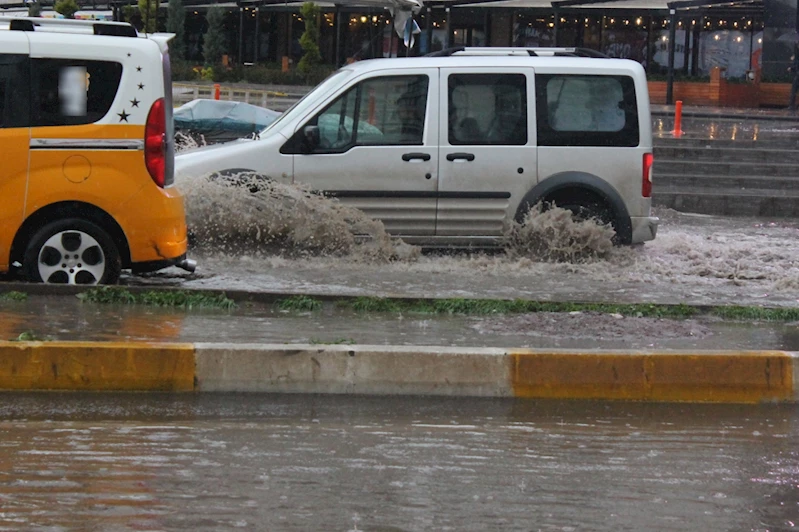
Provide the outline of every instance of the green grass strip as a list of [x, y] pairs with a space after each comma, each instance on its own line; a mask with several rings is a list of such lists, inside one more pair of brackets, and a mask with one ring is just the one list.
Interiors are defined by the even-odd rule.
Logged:
[[77, 296], [84, 302], [107, 304], [133, 304], [162, 307], [175, 307], [187, 309], [200, 308], [211, 308], [229, 310], [236, 307], [236, 303], [222, 294], [206, 294], [201, 292], [164, 290], [151, 290], [138, 293], [133, 293], [124, 287], [105, 286], [90, 289]]
[[322, 308], [322, 301], [314, 298], [302, 295], [298, 295], [283, 299], [277, 301], [277, 306], [281, 311], [298, 312], [316, 311]]
[[[799, 308], [770, 308], [751, 306], [706, 306], [702, 307], [686, 305], [553, 302], [524, 300], [472, 299], [459, 298], [437, 299], [362, 297], [349, 298], [345, 297], [330, 302], [335, 308], [351, 310], [360, 313], [412, 313], [432, 315], [451, 315], [478, 316], [544, 312], [562, 313], [575, 312], [592, 312], [637, 317], [683, 319], [700, 316], [710, 316], [728, 320], [789, 322], [799, 320]], [[231, 309], [236, 306], [235, 302], [224, 295], [209, 295], [201, 292], [165, 290], [151, 290], [135, 294], [122, 287], [101, 287], [88, 290], [78, 296], [84, 301], [98, 303], [135, 304], [166, 307]], [[322, 300], [311, 296], [296, 295], [277, 300], [275, 304], [279, 310], [286, 312], [312, 312], [321, 310], [324, 305]], [[28, 294], [15, 293], [14, 300], [24, 300]]]
[[350, 300], [340, 300], [336, 305], [359, 312], [379, 312], [466, 315], [482, 315], [536, 312], [586, 312], [615, 313], [627, 316], [685, 318], [701, 314], [701, 309], [685, 305], [624, 304], [548, 302], [521, 300], [467, 299], [456, 298], [448, 299], [400, 299], [369, 297], [358, 297]]
[[17, 302], [26, 301], [28, 298], [28, 294], [23, 292], [15, 291], [10, 291], [0, 295], [0, 301], [13, 301]]

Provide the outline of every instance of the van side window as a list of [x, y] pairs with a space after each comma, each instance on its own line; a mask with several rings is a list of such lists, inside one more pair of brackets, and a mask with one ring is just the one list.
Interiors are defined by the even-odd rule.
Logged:
[[29, 82], [28, 70], [29, 66], [28, 56], [19, 54], [0, 54], [0, 128], [30, 127], [29, 114], [29, 96], [28, 92]]
[[634, 81], [630, 76], [536, 74], [537, 128], [539, 146], [604, 146], [633, 147], [639, 145], [639, 126]]
[[122, 65], [116, 62], [73, 59], [33, 59], [31, 68], [32, 90], [32, 126], [76, 125], [93, 123], [103, 118], [109, 111], [117, 93], [122, 73]]
[[448, 78], [448, 142], [452, 145], [523, 145], [527, 143], [527, 103], [526, 76], [522, 74], [451, 74]]
[[367, 79], [347, 91], [307, 124], [319, 126], [319, 146], [313, 151], [318, 153], [341, 152], [355, 146], [394, 145], [422, 145], [423, 139], [429, 81], [426, 75], [409, 76], [390, 76]]

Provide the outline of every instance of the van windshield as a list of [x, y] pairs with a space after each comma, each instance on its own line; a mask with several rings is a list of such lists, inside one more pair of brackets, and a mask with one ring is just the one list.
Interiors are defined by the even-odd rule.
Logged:
[[318, 92], [324, 92], [333, 86], [340, 84], [346, 77], [352, 74], [352, 71], [348, 69], [342, 69], [334, 72], [294, 104], [261, 132], [259, 135], [262, 136], [281, 122], [287, 117], [292, 116], [298, 113], [303, 113], [309, 106], [313, 105], [315, 99], [310, 97]]

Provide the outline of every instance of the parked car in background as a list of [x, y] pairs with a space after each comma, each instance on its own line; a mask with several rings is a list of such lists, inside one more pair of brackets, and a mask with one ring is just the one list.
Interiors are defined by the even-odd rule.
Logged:
[[227, 101], [208, 99], [196, 99], [177, 108], [174, 112], [175, 131], [189, 136], [199, 144], [213, 144], [232, 141], [241, 138], [253, 137], [263, 130], [278, 118], [282, 113], [243, 102]]
[[639, 243], [655, 238], [659, 219], [651, 215], [652, 133], [645, 71], [634, 61], [584, 56], [576, 49], [458, 48], [419, 58], [366, 60], [345, 66], [325, 80], [254, 139], [183, 153], [177, 157], [176, 172], [185, 175], [253, 173], [285, 183], [304, 183], [382, 220], [389, 232], [411, 243], [480, 245], [499, 239], [511, 221], [522, 221], [531, 207], [540, 202], [568, 208], [577, 216], [612, 223], [619, 243]]

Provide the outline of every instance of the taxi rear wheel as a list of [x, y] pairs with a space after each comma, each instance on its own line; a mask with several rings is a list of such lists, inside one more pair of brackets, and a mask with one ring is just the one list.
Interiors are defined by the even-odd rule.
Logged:
[[40, 229], [30, 241], [26, 250], [23, 267], [27, 278], [31, 281], [58, 284], [93, 285], [117, 283], [121, 269], [121, 260], [119, 252], [112, 238], [102, 229], [92, 222], [75, 218], [54, 221]]

